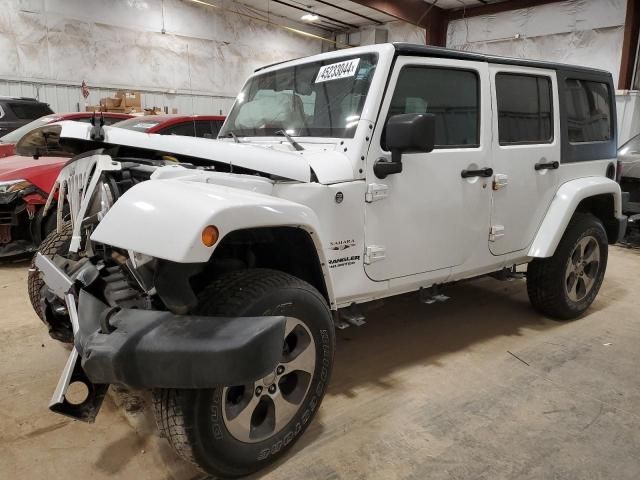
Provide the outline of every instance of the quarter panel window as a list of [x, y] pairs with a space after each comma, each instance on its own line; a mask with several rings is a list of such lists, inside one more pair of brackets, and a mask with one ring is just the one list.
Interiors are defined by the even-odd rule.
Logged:
[[480, 126], [479, 105], [479, 77], [474, 71], [436, 67], [406, 66], [400, 72], [389, 110], [388, 116], [406, 113], [430, 113], [436, 116], [435, 137], [435, 148], [472, 147], [479, 147], [479, 130]]
[[607, 141], [612, 139], [612, 119], [609, 87], [606, 83], [568, 78], [565, 82], [565, 98], [569, 141], [573, 143]]
[[500, 145], [549, 143], [553, 141], [553, 123], [552, 90], [550, 77], [508, 73], [498, 73], [495, 78], [498, 113], [498, 119], [499, 141]]

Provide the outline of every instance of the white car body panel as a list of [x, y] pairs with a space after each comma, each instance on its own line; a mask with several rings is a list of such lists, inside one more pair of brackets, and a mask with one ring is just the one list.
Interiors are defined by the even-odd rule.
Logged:
[[92, 240], [175, 262], [191, 263], [208, 261], [214, 249], [203, 244], [201, 238], [202, 230], [209, 225], [214, 225], [218, 228], [221, 239], [231, 231], [247, 228], [270, 226], [287, 226], [298, 227], [314, 233], [319, 231], [317, 214], [309, 208], [280, 198], [231, 187], [174, 179], [144, 181], [125, 192], [104, 217], [91, 236]]
[[[506, 186], [494, 191], [492, 204], [491, 225], [503, 227], [502, 236], [489, 242], [489, 247], [493, 255], [502, 255], [522, 250], [528, 247], [536, 231], [540, 225], [557, 189], [560, 174], [558, 169], [535, 170], [535, 165], [539, 163], [544, 164], [561, 160], [561, 134], [556, 71], [507, 65], [490, 65], [490, 81], [495, 85], [497, 74], [515, 74], [532, 75], [548, 79], [552, 87], [552, 97], [553, 139], [548, 142], [521, 144], [500, 144], [498, 133], [493, 136], [493, 158], [494, 174], [506, 177]], [[493, 114], [493, 132], [499, 132], [498, 116]], [[497, 98], [495, 94], [492, 99], [492, 110], [498, 112]]]
[[528, 256], [544, 258], [552, 256], [572, 216], [580, 202], [586, 198], [597, 195], [608, 194], [613, 195], [615, 215], [618, 219], [622, 217], [621, 194], [620, 187], [616, 182], [605, 177], [587, 177], [568, 181], [560, 186], [551, 204], [530, 248]]
[[[437, 148], [428, 153], [412, 153], [402, 155], [403, 173], [378, 180], [372, 168], [379, 157], [390, 158], [390, 153], [381, 148], [384, 124], [379, 123], [374, 131], [367, 162], [367, 182], [387, 186], [388, 198], [366, 204], [365, 236], [367, 244], [383, 247], [386, 259], [365, 264], [365, 271], [372, 280], [383, 281], [394, 279], [402, 285], [416, 275], [440, 271], [445, 277], [452, 266], [472, 264], [474, 256], [481, 254], [485, 262], [495, 262], [486, 248], [491, 205], [490, 179], [477, 177], [466, 179], [461, 178], [460, 172], [465, 169], [475, 170], [492, 166], [491, 147], [491, 109], [483, 109], [480, 114], [479, 146], [470, 148]], [[487, 63], [448, 59], [407, 57], [398, 59], [389, 83], [390, 93], [395, 89], [401, 67], [429, 67], [473, 70], [479, 79], [479, 101], [482, 105], [490, 103], [491, 95], [489, 84]], [[387, 117], [391, 102], [391, 95], [387, 95], [382, 105], [381, 118]]]

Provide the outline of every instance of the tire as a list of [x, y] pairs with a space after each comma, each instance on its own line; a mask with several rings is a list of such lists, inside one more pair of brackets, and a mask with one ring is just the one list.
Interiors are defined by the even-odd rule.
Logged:
[[[296, 326], [283, 341], [283, 361], [274, 373], [249, 385], [207, 389], [159, 389], [152, 392], [156, 421], [161, 432], [183, 458], [195, 464], [204, 471], [215, 476], [233, 478], [247, 475], [260, 469], [280, 458], [300, 437], [311, 421], [323, 398], [332, 368], [335, 339], [332, 315], [325, 299], [314, 287], [296, 277], [277, 271], [262, 269], [253, 269], [233, 272], [220, 276], [199, 295], [197, 314], [232, 316], [281, 315], [293, 318], [291, 326]], [[279, 376], [280, 367], [304, 358], [313, 363], [312, 373], [287, 369]], [[252, 428], [240, 428], [242, 418], [248, 421]], [[281, 424], [277, 425], [275, 411], [281, 412]], [[244, 415], [253, 409], [253, 415]], [[284, 404], [286, 398], [293, 402]]]
[[[55, 339], [64, 343], [73, 343], [73, 335], [70, 322], [67, 318], [60, 318], [56, 324], [48, 323], [46, 314], [43, 310], [44, 302], [41, 301], [42, 291], [45, 285], [40, 273], [35, 268], [35, 255], [31, 262], [27, 280], [29, 299], [34, 310], [39, 317], [48, 327], [50, 336]], [[72, 230], [71, 222], [65, 222], [59, 234], [55, 229], [49, 234], [40, 245], [39, 252], [46, 256], [52, 257], [57, 254], [63, 255], [67, 253], [70, 245]]]
[[529, 263], [527, 270], [527, 290], [530, 301], [534, 308], [544, 314], [559, 320], [569, 320], [579, 317], [592, 303], [597, 295], [602, 283], [606, 269], [608, 254], [608, 244], [606, 232], [600, 220], [591, 214], [576, 213], [570, 222], [553, 256], [549, 258], [536, 259]]

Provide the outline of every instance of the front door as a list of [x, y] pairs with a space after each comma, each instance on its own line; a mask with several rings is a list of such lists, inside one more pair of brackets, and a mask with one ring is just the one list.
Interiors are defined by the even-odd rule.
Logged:
[[554, 71], [506, 65], [490, 65], [490, 71], [495, 93], [492, 108], [498, 114], [494, 116], [493, 161], [495, 179], [489, 248], [494, 255], [501, 255], [525, 249], [529, 246], [557, 190], [560, 155], [560, 135], [556, 76]]
[[[431, 58], [400, 57], [395, 64], [368, 154], [366, 175], [369, 191], [367, 198], [365, 224], [365, 271], [371, 279], [379, 281], [443, 269], [462, 264], [480, 248], [486, 250], [490, 213], [491, 191], [491, 103], [487, 63]], [[436, 117], [435, 149], [431, 152], [403, 154], [403, 171], [380, 180], [373, 172], [373, 164], [380, 158], [391, 158], [384, 145], [384, 125], [389, 116], [403, 113], [433, 113]], [[462, 171], [467, 171], [468, 176], [463, 178]]]

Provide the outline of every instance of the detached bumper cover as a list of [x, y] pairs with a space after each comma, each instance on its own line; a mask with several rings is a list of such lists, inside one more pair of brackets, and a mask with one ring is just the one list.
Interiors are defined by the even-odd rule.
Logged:
[[[86, 291], [81, 289], [78, 306], [79, 328], [75, 337], [75, 346], [80, 356], [82, 367], [89, 379], [96, 384], [121, 384], [136, 388], [205, 388], [223, 385], [238, 385], [255, 381], [273, 371], [281, 359], [286, 319], [281, 316], [259, 317], [212, 317], [176, 315], [163, 311], [124, 309], [115, 311]], [[101, 333], [106, 322], [113, 329], [110, 333]]]

